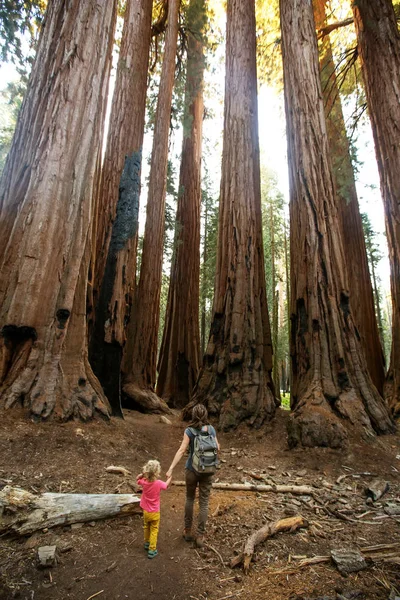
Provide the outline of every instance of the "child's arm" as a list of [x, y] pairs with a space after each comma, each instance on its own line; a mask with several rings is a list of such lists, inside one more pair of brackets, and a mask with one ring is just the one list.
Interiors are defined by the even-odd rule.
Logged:
[[143, 473], [139, 473], [136, 477], [136, 481], [138, 481], [138, 480], [143, 478]]
[[172, 480], [172, 476], [168, 477], [166, 482], [167, 488], [167, 490], [170, 486]]

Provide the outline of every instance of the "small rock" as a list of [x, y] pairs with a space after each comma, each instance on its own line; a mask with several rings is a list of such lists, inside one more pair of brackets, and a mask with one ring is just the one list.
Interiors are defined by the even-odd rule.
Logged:
[[78, 436], [84, 437], [84, 432], [81, 428], [77, 428], [75, 431], [75, 434]]
[[400, 504], [390, 503], [388, 503], [384, 509], [385, 513], [389, 515], [400, 515]]
[[82, 528], [84, 525], [84, 523], [74, 523], [70, 526], [72, 531], [73, 530], [74, 530]]
[[343, 575], [347, 575], [353, 572], [357, 572], [366, 568], [367, 564], [364, 558], [358, 550], [359, 549], [354, 548], [352, 549], [335, 549], [331, 550], [331, 556], [339, 571]]
[[172, 423], [166, 416], [162, 415], [161, 417], [160, 415], [159, 422], [169, 425], [172, 425]]
[[57, 548], [54, 544], [54, 546], [43, 546], [38, 548], [38, 559], [39, 563], [38, 566], [43, 568], [56, 566], [57, 560], [56, 554]]
[[307, 474], [307, 470], [305, 469], [303, 469], [299, 471], [298, 470], [297, 475], [299, 477], [303, 477]]
[[389, 489], [389, 483], [386, 481], [378, 479], [374, 479], [370, 484], [365, 490], [367, 497], [371, 497], [373, 500], [375, 502], [381, 498]]

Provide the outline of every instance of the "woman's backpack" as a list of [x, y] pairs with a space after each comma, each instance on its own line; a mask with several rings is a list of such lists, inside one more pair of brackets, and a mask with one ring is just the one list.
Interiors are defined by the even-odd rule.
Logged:
[[208, 431], [200, 431], [193, 428], [189, 428], [194, 437], [193, 447], [192, 464], [194, 471], [200, 474], [211, 474], [215, 473], [218, 462], [218, 450], [216, 438], [213, 434]]

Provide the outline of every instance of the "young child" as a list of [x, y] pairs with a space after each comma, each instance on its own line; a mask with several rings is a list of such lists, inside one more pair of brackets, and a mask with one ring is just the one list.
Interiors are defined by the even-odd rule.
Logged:
[[142, 486], [143, 490], [140, 505], [143, 510], [144, 528], [144, 546], [148, 553], [148, 558], [154, 558], [158, 553], [156, 548], [160, 519], [160, 491], [168, 488], [171, 482], [172, 477], [168, 477], [166, 483], [158, 478], [161, 472], [161, 464], [156, 460], [151, 460], [143, 467], [143, 471], [137, 477], [137, 484]]

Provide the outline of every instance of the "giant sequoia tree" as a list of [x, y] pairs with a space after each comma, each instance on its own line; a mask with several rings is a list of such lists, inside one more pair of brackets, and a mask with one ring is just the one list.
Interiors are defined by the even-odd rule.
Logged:
[[331, 167], [318, 65], [318, 54], [312, 5], [301, 0], [280, 0], [286, 116], [287, 120], [290, 194], [291, 250], [291, 307], [292, 405], [293, 411], [289, 426], [289, 445], [302, 444], [306, 446], [320, 445], [339, 447], [347, 437], [344, 421], [358, 428], [383, 433], [393, 431], [393, 425], [384, 402], [371, 381], [353, 318], [351, 300], [352, 292], [345, 275], [345, 263]]
[[181, 407], [188, 403], [199, 372], [200, 362], [199, 305], [200, 248], [201, 163], [202, 145], [204, 55], [203, 55], [205, 11], [204, 0], [191, 0], [188, 12], [188, 46], [182, 156], [181, 160], [173, 264], [172, 264], [164, 329], [158, 369], [157, 393], [174, 406]]
[[266, 298], [262, 236], [259, 149], [258, 138], [255, 15], [254, 0], [227, 0], [227, 15], [225, 109], [218, 246], [214, 302], [210, 336], [194, 401], [207, 403], [210, 412], [220, 415], [220, 426], [225, 429], [236, 426], [244, 420], [256, 426], [274, 415], [276, 404], [271, 376], [272, 362], [271, 337]]
[[[352, 281], [351, 300], [355, 323], [360, 334], [363, 348], [372, 380], [381, 395], [383, 394], [384, 376], [384, 358], [375, 315], [373, 293], [369, 271], [362, 222], [359, 207], [353, 168], [338, 84], [329, 35], [322, 37], [320, 45], [320, 69], [328, 138], [333, 172], [335, 179], [339, 213], [343, 234], [343, 246], [346, 259], [345, 263]], [[316, 28], [321, 31], [326, 25], [326, 0], [314, 0], [314, 11]]]
[[50, 0], [28, 89], [0, 185], [0, 395], [4, 406], [9, 407], [21, 402], [37, 417], [48, 417], [53, 414], [64, 419], [72, 415], [90, 418], [97, 409], [107, 416], [108, 404], [88, 364], [85, 317], [86, 284], [93, 180], [104, 118], [117, 6], [116, 0], [100, 4], [87, 2]]
[[370, 117], [374, 139], [385, 213], [386, 232], [388, 242], [391, 273], [392, 312], [392, 346], [386, 393], [391, 407], [395, 414], [400, 414], [400, 203], [400, 179], [399, 175], [400, 161], [400, 37], [391, 0], [359, 0], [353, 3], [354, 18]]
[[168, 0], [168, 20], [165, 39], [165, 46], [155, 120], [153, 144], [146, 214], [146, 219], [140, 275], [129, 332], [123, 367], [126, 384], [123, 388], [125, 393], [137, 402], [145, 402], [153, 397], [156, 380], [157, 352], [157, 340], [160, 310], [160, 297], [162, 277], [163, 248], [169, 129], [178, 34], [178, 20], [180, 0]]
[[94, 234], [91, 271], [93, 275], [95, 319], [90, 344], [90, 359], [95, 373], [101, 382], [115, 413], [120, 412], [120, 371], [123, 348], [126, 340], [126, 328], [129, 321], [135, 285], [137, 237], [141, 166], [145, 116], [147, 81], [151, 32], [152, 0], [129, 0], [126, 5], [124, 25], [106, 149], [99, 186], [96, 193], [97, 223]]

